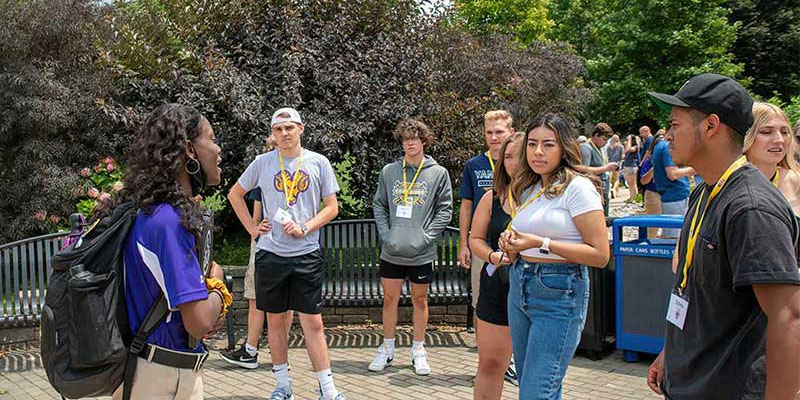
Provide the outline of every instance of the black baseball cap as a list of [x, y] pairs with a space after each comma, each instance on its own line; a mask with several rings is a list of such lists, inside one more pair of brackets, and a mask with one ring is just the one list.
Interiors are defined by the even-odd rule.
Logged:
[[753, 123], [754, 119], [752, 114], [753, 100], [742, 85], [731, 78], [723, 75], [707, 73], [695, 76], [688, 80], [675, 95], [647, 92], [661, 106], [668, 109], [674, 106], [696, 109], [706, 114], [716, 114], [722, 123], [726, 124], [740, 134], [745, 135]]

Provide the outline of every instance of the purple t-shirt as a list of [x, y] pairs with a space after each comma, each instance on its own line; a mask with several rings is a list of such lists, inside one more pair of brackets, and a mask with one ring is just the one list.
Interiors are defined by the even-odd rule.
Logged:
[[135, 333], [159, 294], [164, 293], [171, 311], [165, 323], [158, 327], [147, 339], [148, 343], [175, 350], [189, 352], [200, 352], [203, 348], [202, 344], [195, 348], [188, 347], [188, 334], [184, 327], [178, 306], [189, 302], [206, 299], [208, 294], [195, 249], [195, 237], [181, 225], [181, 218], [179, 210], [168, 204], [158, 204], [151, 215], [139, 212], [126, 240], [124, 251], [126, 302], [130, 329]]

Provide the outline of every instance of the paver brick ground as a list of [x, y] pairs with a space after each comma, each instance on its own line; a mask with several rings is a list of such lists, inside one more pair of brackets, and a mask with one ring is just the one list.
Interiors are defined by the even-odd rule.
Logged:
[[[380, 331], [360, 328], [345, 328], [328, 329], [329, 353], [337, 387], [353, 400], [415, 399], [424, 400], [471, 399], [474, 374], [477, 369], [478, 357], [474, 335], [449, 327], [429, 332], [426, 346], [432, 371], [430, 376], [423, 377], [415, 375], [410, 363], [410, 332], [406, 329], [398, 330], [398, 344], [393, 365], [378, 373], [366, 371], [381, 339]], [[595, 362], [578, 353], [571, 363], [563, 387], [563, 399], [659, 399], [647, 387], [645, 382], [648, 360], [630, 364], [624, 362], [620, 352], [614, 352]], [[212, 340], [209, 344], [213, 351], [204, 369], [205, 394], [207, 399], [245, 400], [266, 399], [276, 384], [271, 369], [268, 347], [262, 346], [259, 355], [260, 367], [255, 370], [247, 370], [230, 366], [219, 357], [219, 351], [224, 345], [223, 340]], [[36, 348], [10, 349], [0, 360], [0, 400], [61, 399], [48, 383]], [[299, 331], [295, 330], [291, 335], [289, 357], [296, 399], [318, 399], [317, 383]], [[503, 399], [517, 399], [518, 387], [505, 383]]]

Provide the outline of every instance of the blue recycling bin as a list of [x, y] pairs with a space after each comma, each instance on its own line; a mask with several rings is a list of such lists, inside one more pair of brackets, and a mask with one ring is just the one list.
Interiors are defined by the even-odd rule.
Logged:
[[[647, 237], [647, 228], [680, 228], [683, 222], [683, 216], [667, 215], [639, 215], [619, 218], [613, 221], [613, 252], [615, 259], [616, 319], [616, 344], [618, 349], [622, 350], [626, 362], [638, 362], [639, 353], [648, 353], [657, 354], [663, 349], [666, 324], [666, 315], [670, 294], [674, 285], [674, 275], [672, 271], [672, 259], [677, 239], [667, 239], [651, 238]], [[634, 239], [624, 240], [623, 231], [625, 227], [638, 227], [638, 237]]]

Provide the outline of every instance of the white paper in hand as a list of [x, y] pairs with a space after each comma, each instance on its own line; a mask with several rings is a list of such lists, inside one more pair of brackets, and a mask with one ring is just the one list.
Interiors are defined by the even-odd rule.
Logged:
[[293, 221], [291, 214], [287, 211], [279, 207], [275, 214], [273, 220], [279, 223], [279, 224], [284, 225], [288, 223]]
[[491, 277], [495, 272], [497, 268], [498, 267], [493, 264], [489, 263], [486, 267], [487, 275]]

